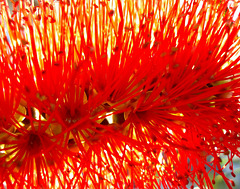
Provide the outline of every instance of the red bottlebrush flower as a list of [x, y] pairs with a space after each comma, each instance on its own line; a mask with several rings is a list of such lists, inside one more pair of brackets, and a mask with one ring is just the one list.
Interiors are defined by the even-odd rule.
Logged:
[[[62, 188], [64, 188], [71, 185], [71, 179], [69, 173], [71, 170], [73, 174], [76, 170], [73, 170], [72, 162], [76, 164], [79, 160], [75, 159], [75, 154], [66, 149], [60, 145], [61, 143], [54, 138], [52, 128], [46, 126], [41, 121], [37, 122], [34, 120], [29, 120], [33, 125], [21, 127], [21, 125], [15, 125], [15, 127], [19, 127], [17, 131], [13, 134], [14, 133], [9, 134], [7, 138], [0, 142], [1, 146], [5, 146], [1, 150], [1, 162], [4, 162], [3, 166], [5, 166], [3, 170], [7, 171], [7, 176], [2, 177], [8, 179], [4, 180], [5, 182], [5, 187], [9, 187], [13, 186], [17, 188], [21, 188], [23, 186], [27, 188], [37, 188], [41, 187], [46, 188], [53, 188], [59, 186]], [[46, 129], [44, 132], [44, 126]]]
[[[6, 1], [1, 1], [0, 26], [0, 155], [0, 186], [14, 188], [182, 188], [198, 186], [202, 188], [213, 188], [216, 175], [221, 175], [229, 189], [236, 184], [224, 174], [226, 165], [231, 165], [231, 174], [234, 178], [233, 157], [240, 157], [239, 148], [240, 127], [239, 129], [240, 109], [239, 103], [240, 89], [239, 65], [240, 41], [239, 35], [240, 29], [239, 4], [231, 1], [180, 1], [176, 0], [162, 1], [153, 0], [133, 1], [114, 0], [110, 1], [41, 1], [35, 6], [24, 0], [20, 0], [11, 5], [11, 12]], [[229, 159], [224, 166], [221, 161], [222, 154]]]

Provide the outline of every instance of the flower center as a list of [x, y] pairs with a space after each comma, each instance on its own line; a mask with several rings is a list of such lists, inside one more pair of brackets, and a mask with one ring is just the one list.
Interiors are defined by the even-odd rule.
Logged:
[[42, 145], [41, 140], [39, 136], [40, 135], [37, 135], [33, 133], [32, 133], [29, 135], [28, 148], [31, 154], [36, 154], [40, 152]]
[[67, 108], [66, 115], [65, 114], [66, 118], [65, 121], [69, 124], [77, 122], [80, 118], [80, 111], [77, 109], [76, 109], [73, 111], [72, 112], [69, 108], [68, 110]]

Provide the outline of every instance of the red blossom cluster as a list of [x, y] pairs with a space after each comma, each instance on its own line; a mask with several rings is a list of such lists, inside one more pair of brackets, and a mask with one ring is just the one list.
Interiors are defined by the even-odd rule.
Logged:
[[[201, 188], [213, 188], [216, 175], [220, 175], [230, 189], [235, 183], [224, 175], [224, 169], [228, 164], [234, 177], [233, 157], [240, 157], [240, 106], [239, 102], [240, 90], [240, 17], [238, 13], [238, 3], [226, 0], [144, 0], [140, 1], [126, 0], [75, 0], [39, 1], [35, 6], [33, 1], [19, 0], [9, 4], [6, 0], [0, 0], [0, 188], [135, 188], [184, 188], [197, 186]], [[220, 155], [225, 155], [229, 160], [222, 166]], [[210, 178], [211, 171], [214, 176]]]

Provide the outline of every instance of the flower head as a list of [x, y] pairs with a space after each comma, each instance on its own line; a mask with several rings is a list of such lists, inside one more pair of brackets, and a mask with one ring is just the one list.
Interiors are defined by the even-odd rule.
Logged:
[[[189, 0], [183, 1], [174, 0], [166, 1], [148, 0], [138, 1], [122, 0], [102, 1], [39, 1], [36, 6], [25, 0], [13, 2], [11, 12], [7, 1], [0, 1], [1, 12], [0, 27], [1, 44], [0, 51], [0, 172], [7, 172], [0, 179], [0, 186], [22, 188], [123, 188], [183, 188], [195, 186], [213, 188], [216, 174], [221, 176], [230, 189], [235, 183], [224, 175], [224, 168], [228, 165], [232, 166], [234, 156], [240, 157], [239, 148], [239, 102], [240, 90], [239, 64], [240, 42], [239, 33], [240, 29], [239, 4], [228, 1]], [[228, 161], [223, 167], [220, 156], [224, 154], [228, 157]], [[213, 179], [209, 175], [210, 171], [214, 173]]]

